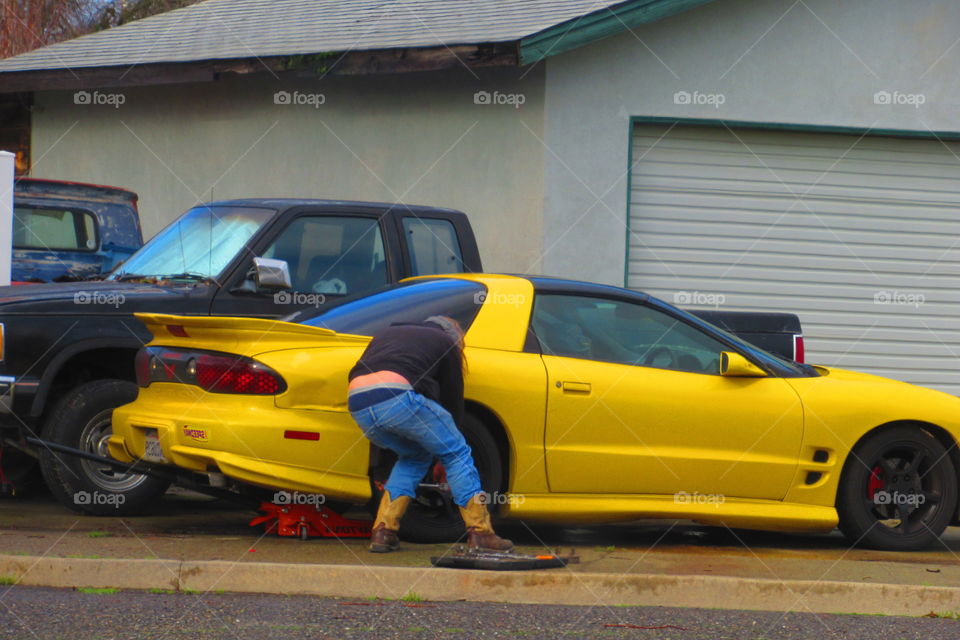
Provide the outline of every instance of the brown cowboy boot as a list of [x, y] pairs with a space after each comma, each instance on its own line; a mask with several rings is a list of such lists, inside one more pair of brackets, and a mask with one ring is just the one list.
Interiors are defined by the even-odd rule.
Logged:
[[369, 550], [375, 553], [384, 553], [397, 550], [399, 546], [398, 530], [400, 520], [412, 498], [405, 496], [400, 496], [392, 500], [388, 492], [384, 491], [373, 526]]
[[512, 551], [514, 546], [511, 541], [497, 536], [492, 527], [489, 512], [481, 493], [474, 496], [465, 507], [460, 507], [460, 512], [467, 529], [467, 541], [468, 551], [483, 551], [506, 552]]

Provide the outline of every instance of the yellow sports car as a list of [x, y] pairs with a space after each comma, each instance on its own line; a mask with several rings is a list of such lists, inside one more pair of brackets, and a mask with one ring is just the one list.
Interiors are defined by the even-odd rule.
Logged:
[[[285, 320], [137, 314], [155, 336], [137, 359], [138, 399], [115, 411], [109, 449], [114, 458], [152, 465], [175, 465], [237, 490], [263, 488], [323, 495], [332, 502], [367, 503], [393, 461], [369, 445], [347, 411], [347, 374], [373, 333], [395, 322], [418, 322], [431, 315], [452, 316], [466, 328], [466, 417], [462, 425], [491, 501], [502, 517], [566, 523], [625, 521], [641, 518], [676, 518], [753, 529], [828, 532], [838, 526], [856, 543], [887, 549], [914, 549], [929, 545], [957, 518], [960, 398], [876, 376], [782, 360], [653, 297], [619, 288], [558, 279], [479, 274], [421, 278], [317, 312], [301, 312]], [[427, 475], [400, 531], [410, 540], [446, 540], [463, 531], [440, 467]]]

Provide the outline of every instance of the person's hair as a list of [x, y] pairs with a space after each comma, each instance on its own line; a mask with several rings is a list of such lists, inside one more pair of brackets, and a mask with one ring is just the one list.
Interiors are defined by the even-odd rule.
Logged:
[[461, 325], [457, 321], [450, 317], [446, 316], [431, 316], [426, 319], [425, 322], [433, 324], [442, 329], [448, 336], [452, 338], [459, 352], [463, 372], [466, 373], [468, 369], [467, 361], [464, 348], [464, 331]]

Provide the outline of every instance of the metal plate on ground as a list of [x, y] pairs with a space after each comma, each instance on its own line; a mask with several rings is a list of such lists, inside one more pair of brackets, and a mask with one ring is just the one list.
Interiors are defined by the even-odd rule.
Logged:
[[566, 567], [569, 562], [576, 562], [580, 560], [574, 556], [567, 557], [549, 554], [533, 556], [512, 553], [480, 552], [460, 552], [449, 555], [431, 557], [432, 565], [438, 567], [503, 571], [530, 570]]

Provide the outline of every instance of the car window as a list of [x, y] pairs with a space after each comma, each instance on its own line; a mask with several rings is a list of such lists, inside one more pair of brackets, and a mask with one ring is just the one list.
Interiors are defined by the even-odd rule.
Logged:
[[449, 220], [411, 217], [404, 217], [403, 226], [411, 258], [412, 275], [423, 275], [455, 273], [464, 271], [460, 247], [455, 228]]
[[728, 347], [699, 330], [665, 313], [642, 304], [593, 297], [558, 294], [538, 294], [535, 299], [532, 324], [544, 354], [554, 355], [705, 374], [719, 374], [719, 354]]
[[374, 218], [338, 216], [302, 216], [291, 222], [261, 257], [285, 260], [288, 264], [294, 291], [341, 295], [361, 293], [382, 287], [388, 280], [383, 241], [378, 220]]
[[298, 312], [286, 320], [331, 329], [338, 332], [359, 335], [373, 335], [395, 323], [421, 322], [430, 316], [439, 315], [451, 317], [459, 323], [464, 330], [468, 330], [482, 304], [486, 290], [485, 286], [477, 282], [454, 279], [439, 279], [400, 284], [361, 298], [345, 302], [329, 310], [303, 319], [306, 312]]
[[45, 207], [15, 206], [13, 225], [13, 247], [23, 249], [58, 249], [92, 251], [97, 249], [96, 221], [92, 214], [84, 211]]

